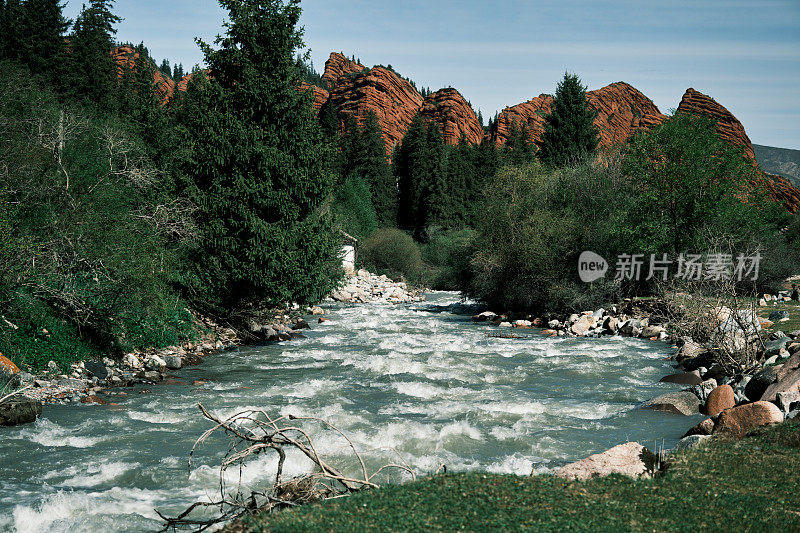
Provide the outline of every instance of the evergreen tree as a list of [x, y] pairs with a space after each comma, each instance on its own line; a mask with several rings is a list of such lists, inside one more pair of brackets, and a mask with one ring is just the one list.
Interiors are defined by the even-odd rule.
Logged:
[[63, 6], [59, 0], [26, 0], [22, 7], [22, 19], [19, 24], [20, 34], [16, 52], [19, 60], [26, 64], [34, 74], [47, 74], [51, 80], [58, 80], [64, 71], [65, 53], [66, 49], [64, 38], [71, 22], [63, 17]]
[[331, 140], [336, 140], [339, 133], [339, 119], [334, 105], [329, 100], [324, 103], [319, 111], [318, 118], [319, 123], [325, 138]]
[[176, 83], [180, 81], [185, 75], [184, 68], [182, 64], [182, 63], [173, 66], [172, 77], [176, 82]]
[[23, 7], [20, 0], [3, 0], [0, 15], [0, 58], [15, 60], [21, 59], [19, 53], [22, 47], [23, 27], [22, 29], [23, 13]]
[[303, 48], [302, 29], [296, 28], [301, 14], [298, 0], [220, 0], [220, 4], [230, 12], [225, 35], [216, 38], [217, 49], [200, 42], [211, 76], [191, 83], [180, 116], [188, 145], [194, 147], [184, 170], [200, 212], [204, 233], [198, 258], [208, 266], [199, 273], [202, 288], [222, 310], [234, 310], [249, 302], [276, 304], [289, 301], [306, 302], [320, 300], [334, 285], [339, 272], [336, 250], [338, 238], [322, 214], [322, 205], [331, 190], [331, 177], [326, 168], [327, 151], [312, 111], [309, 94], [296, 90], [302, 78], [295, 59], [295, 51]]
[[111, 108], [112, 88], [116, 85], [117, 69], [111, 54], [114, 44], [114, 36], [116, 32], [113, 25], [122, 20], [112, 13], [113, 0], [90, 0], [89, 6], [84, 5], [75, 23], [70, 43], [69, 63], [66, 92], [72, 99], [96, 104], [103, 108]]
[[360, 130], [357, 156], [358, 160], [357, 172], [364, 177], [369, 185], [377, 218], [378, 224], [384, 227], [394, 226], [396, 222], [397, 204], [397, 184], [386, 157], [386, 148], [377, 116], [373, 111], [369, 111]]
[[543, 163], [552, 167], [559, 167], [578, 163], [595, 155], [598, 143], [598, 133], [593, 121], [597, 113], [589, 108], [586, 93], [586, 87], [582, 85], [577, 75], [565, 73], [562, 81], [558, 84], [551, 112], [546, 118], [544, 133], [539, 144], [539, 156]]
[[169, 60], [165, 58], [162, 62], [159, 68], [159, 69], [163, 75], [169, 78], [173, 77], [172, 76], [172, 69], [170, 66]]
[[537, 147], [531, 142], [529, 130], [526, 125], [514, 121], [510, 126], [506, 141], [503, 147], [503, 156], [506, 162], [513, 165], [522, 164], [532, 162]]

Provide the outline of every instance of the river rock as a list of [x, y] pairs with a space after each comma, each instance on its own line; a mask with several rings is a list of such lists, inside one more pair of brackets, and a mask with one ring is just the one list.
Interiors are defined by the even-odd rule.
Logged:
[[787, 414], [797, 407], [800, 407], [800, 393], [796, 390], [791, 391], [781, 392], [776, 392], [776, 399], [774, 403], [780, 408], [782, 412]]
[[777, 392], [787, 393], [800, 392], [800, 369], [795, 369], [787, 373], [783, 373], [779, 370], [777, 374], [777, 380], [773, 383], [769, 385], [760, 398], [760, 400], [774, 402], [777, 398]]
[[764, 368], [750, 379], [744, 390], [744, 395], [751, 401], [760, 400], [769, 386], [777, 380], [778, 371], [779, 367], [769, 366]]
[[694, 393], [686, 391], [681, 391], [662, 395], [647, 402], [642, 408], [658, 411], [662, 411], [689, 416], [699, 414], [700, 403], [697, 396]]
[[726, 409], [736, 406], [735, 397], [733, 388], [729, 385], [722, 385], [712, 390], [709, 394], [704, 407], [705, 415], [714, 416]]
[[619, 326], [619, 322], [617, 318], [612, 316], [607, 316], [603, 322], [603, 328], [608, 331], [612, 333], [617, 333]]
[[145, 368], [148, 370], [159, 370], [157, 371], [163, 370], [166, 366], [166, 362], [160, 356], [156, 355], [152, 355], [145, 361]]
[[172, 370], [176, 370], [182, 368], [183, 364], [183, 359], [179, 356], [172, 355], [168, 356], [164, 356], [164, 360], [167, 368]]
[[676, 360], [680, 362], [688, 359], [692, 359], [706, 352], [706, 348], [699, 344], [687, 338], [676, 354]]
[[124, 360], [125, 363], [128, 367], [137, 369], [141, 367], [141, 363], [138, 357], [131, 353], [125, 355]]
[[100, 380], [104, 380], [109, 376], [109, 372], [107, 368], [104, 364], [97, 361], [85, 361], [84, 364], [84, 368], [89, 372]]
[[42, 406], [40, 402], [27, 398], [15, 397], [7, 400], [0, 404], [0, 425], [5, 426], [14, 426], [34, 422], [38, 416], [42, 414]]
[[558, 477], [577, 480], [586, 480], [594, 477], [618, 474], [635, 477], [647, 473], [649, 469], [645, 463], [644, 458], [650, 453], [644, 446], [635, 442], [629, 442], [614, 447], [601, 453], [593, 455], [581, 460], [567, 465], [557, 470], [555, 474]]
[[659, 326], [652, 325], [648, 325], [642, 329], [641, 336], [645, 338], [660, 337], [665, 331], [663, 327]]
[[683, 438], [678, 442], [673, 450], [675, 452], [693, 448], [697, 446], [704, 441], [711, 438], [711, 435], [699, 434], [693, 434], [695, 435], [690, 435]]
[[101, 398], [95, 395], [90, 395], [85, 397], [81, 398], [81, 403], [86, 404], [90, 404], [105, 405], [108, 403]]
[[775, 355], [779, 355], [785, 351], [786, 346], [791, 339], [784, 337], [769, 341], [765, 343], [765, 357], [769, 357]]
[[325, 314], [324, 310], [321, 307], [317, 306], [313, 306], [315, 307], [311, 307], [310, 311], [312, 315], [316, 316]]
[[720, 414], [714, 428], [714, 434], [720, 433], [727, 434], [740, 438], [745, 436], [748, 432], [757, 427], [783, 422], [783, 414], [779, 408], [770, 402], [758, 401], [753, 403], [741, 405], [724, 411]]
[[707, 418], [697, 424], [688, 430], [683, 436], [684, 438], [693, 435], [710, 435], [713, 433], [715, 422], [713, 418]]
[[660, 379], [660, 382], [668, 383], [672, 383], [684, 385], [699, 385], [702, 381], [699, 372], [694, 371], [692, 372], [681, 372], [665, 376]]
[[145, 379], [152, 382], [156, 382], [161, 380], [162, 376], [160, 372], [156, 371], [146, 371], [143, 376], [144, 378]]
[[773, 322], [777, 322], [781, 320], [789, 318], [790, 316], [789, 312], [785, 310], [776, 310], [769, 314], [769, 320]]
[[569, 328], [575, 335], [582, 336], [586, 335], [589, 330], [594, 327], [596, 322], [594, 318], [590, 315], [583, 315], [575, 321], [575, 323]]
[[70, 378], [62, 378], [57, 381], [56, 384], [59, 388], [75, 391], [87, 389], [87, 383], [82, 380], [78, 379]]

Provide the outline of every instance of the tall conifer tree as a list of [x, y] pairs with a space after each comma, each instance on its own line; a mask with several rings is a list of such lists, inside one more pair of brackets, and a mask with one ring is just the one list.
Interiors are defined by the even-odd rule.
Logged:
[[70, 21], [63, 17], [63, 6], [59, 0], [26, 0], [23, 6], [20, 27], [21, 33], [17, 52], [21, 61], [27, 65], [34, 74], [46, 74], [51, 80], [58, 80], [64, 73], [66, 48], [65, 41], [65, 35], [70, 25]]
[[103, 108], [109, 108], [113, 98], [113, 89], [117, 83], [117, 69], [111, 54], [114, 44], [115, 24], [122, 20], [112, 13], [113, 0], [91, 0], [88, 6], [84, 5], [82, 10], [75, 22], [70, 42], [68, 75], [66, 92], [74, 99], [96, 104]]
[[310, 95], [297, 90], [301, 76], [294, 53], [303, 47], [299, 0], [219, 0], [229, 13], [225, 35], [216, 38], [217, 49], [200, 42], [211, 74], [205, 82], [201, 77], [184, 99], [183, 124], [189, 144], [194, 148], [185, 168], [194, 197], [200, 209], [204, 232], [201, 253], [209, 268], [203, 282], [219, 305], [230, 311], [250, 302], [279, 304], [288, 301], [307, 302], [321, 299], [334, 285], [338, 270], [336, 252], [338, 238], [322, 215], [322, 205], [331, 190], [331, 177], [326, 167], [327, 152], [310, 104]]
[[598, 143], [598, 133], [593, 121], [597, 113], [589, 108], [586, 93], [586, 87], [582, 85], [577, 75], [565, 73], [562, 81], [558, 84], [551, 112], [546, 118], [544, 133], [539, 144], [539, 156], [542, 162], [551, 167], [559, 167], [578, 163], [594, 156]]

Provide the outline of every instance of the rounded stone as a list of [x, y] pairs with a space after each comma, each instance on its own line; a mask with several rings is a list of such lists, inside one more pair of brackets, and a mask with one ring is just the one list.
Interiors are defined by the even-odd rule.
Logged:
[[730, 385], [722, 385], [714, 389], [709, 393], [704, 410], [706, 415], [714, 416], [720, 413], [726, 409], [733, 408], [736, 404], [734, 390]]

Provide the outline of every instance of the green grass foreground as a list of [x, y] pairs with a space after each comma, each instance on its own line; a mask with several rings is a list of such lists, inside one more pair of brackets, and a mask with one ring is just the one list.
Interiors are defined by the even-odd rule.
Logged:
[[598, 478], [585, 482], [569, 482], [550, 476], [523, 477], [477, 473], [439, 475], [399, 486], [388, 486], [344, 498], [245, 519], [242, 529], [250, 532], [311, 531], [533, 530], [539, 531], [587, 530], [592, 531], [698, 531], [722, 530], [753, 531], [800, 531], [800, 422], [789, 422], [761, 430], [739, 441], [715, 438], [694, 449], [676, 455], [668, 471], [654, 479], [633, 479], [617, 476]]

